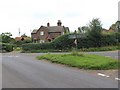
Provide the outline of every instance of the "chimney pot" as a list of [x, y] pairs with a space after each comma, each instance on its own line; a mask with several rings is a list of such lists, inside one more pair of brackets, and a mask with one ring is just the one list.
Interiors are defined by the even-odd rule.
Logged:
[[50, 25], [49, 21], [47, 24], [47, 27], [51, 26]]
[[58, 20], [57, 25], [59, 26], [63, 25], [62, 24], [61, 20]]

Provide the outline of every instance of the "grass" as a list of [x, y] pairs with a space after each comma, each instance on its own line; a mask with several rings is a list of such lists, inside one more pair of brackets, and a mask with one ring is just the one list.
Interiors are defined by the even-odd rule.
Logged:
[[85, 54], [80, 53], [74, 54], [76, 53], [72, 53], [70, 54], [47, 54], [40, 56], [37, 57], [37, 59], [41, 60], [45, 59], [50, 61], [54, 63], [58, 63], [70, 66], [75, 67], [82, 69], [98, 70], [104, 70], [113, 69], [117, 69], [118, 67], [118, 61], [111, 58], [97, 55]]
[[87, 52], [91, 51], [95, 52], [96, 51], [110, 51], [119, 50], [120, 48], [117, 46], [103, 46], [105, 47], [100, 47], [88, 48], [83, 48], [78, 50], [81, 51], [87, 51]]
[[14, 51], [21, 51], [21, 47], [14, 47]]

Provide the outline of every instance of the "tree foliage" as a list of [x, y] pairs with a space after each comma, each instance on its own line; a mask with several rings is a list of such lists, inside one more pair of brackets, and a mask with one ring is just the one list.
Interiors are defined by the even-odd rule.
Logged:
[[5, 43], [12, 43], [10, 42], [14, 41], [12, 37], [11, 39], [12, 34], [10, 32], [6, 32], [1, 34], [0, 35], [0, 42]]
[[102, 31], [102, 26], [101, 21], [97, 18], [95, 19], [93, 19], [89, 24], [89, 28], [90, 30], [88, 32], [88, 36], [92, 43], [93, 41], [94, 45], [92, 46], [96, 47], [100, 47], [101, 45]]
[[78, 33], [86, 33], [89, 29], [89, 27], [87, 26], [81, 26], [83, 27], [78, 27]]

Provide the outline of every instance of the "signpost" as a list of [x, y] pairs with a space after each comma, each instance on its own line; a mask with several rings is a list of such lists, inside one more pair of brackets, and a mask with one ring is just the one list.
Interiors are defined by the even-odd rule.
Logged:
[[67, 37], [70, 39], [74, 39], [74, 42], [76, 46], [76, 52], [77, 50], [78, 44], [77, 40], [78, 42], [78, 38], [86, 37], [85, 36], [85, 34], [77, 34], [75, 30], [75, 33], [68, 36], [70, 37]]

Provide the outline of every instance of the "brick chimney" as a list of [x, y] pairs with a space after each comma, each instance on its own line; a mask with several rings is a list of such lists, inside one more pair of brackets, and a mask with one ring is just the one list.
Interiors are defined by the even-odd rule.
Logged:
[[58, 19], [57, 26], [61, 26], [62, 24], [63, 23], [59, 20]]
[[47, 24], [47, 27], [51, 26], [50, 25], [49, 21]]

